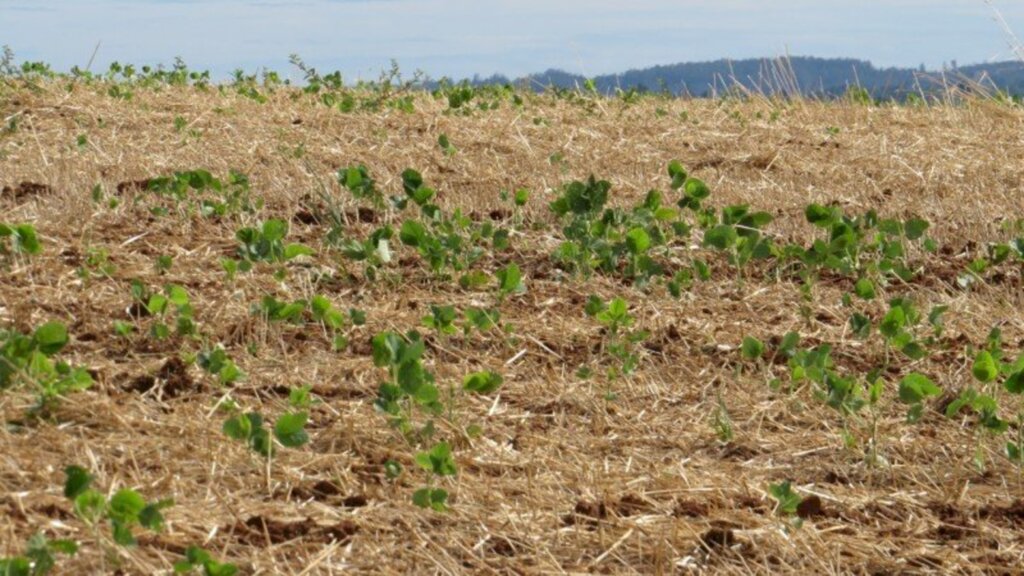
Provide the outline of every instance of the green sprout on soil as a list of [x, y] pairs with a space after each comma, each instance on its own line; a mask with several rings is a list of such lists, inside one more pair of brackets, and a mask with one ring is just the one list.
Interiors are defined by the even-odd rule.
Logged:
[[0, 223], [0, 262], [8, 261], [15, 256], [36, 255], [42, 253], [42, 247], [35, 227], [30, 224], [22, 224], [16, 225]]
[[94, 477], [84, 468], [72, 465], [65, 469], [66, 479], [64, 490], [65, 497], [72, 501], [75, 514], [93, 529], [98, 540], [97, 527], [105, 522], [110, 524], [113, 541], [120, 546], [133, 546], [137, 543], [132, 528], [140, 526], [159, 533], [165, 522], [161, 511], [175, 504], [173, 500], [167, 499], [147, 503], [145, 499], [135, 490], [125, 488], [117, 491], [109, 499], [100, 492], [91, 488]]
[[788, 516], [792, 516], [796, 515], [803, 498], [796, 492], [792, 488], [791, 482], [787, 480], [778, 484], [771, 484], [768, 489], [769, 495], [777, 502], [773, 510], [777, 515]]
[[438, 335], [442, 337], [455, 334], [457, 329], [454, 323], [457, 317], [457, 312], [454, 306], [448, 305], [439, 306], [437, 305], [430, 305], [431, 314], [423, 317], [421, 321], [423, 326], [436, 331]]
[[238, 568], [234, 564], [216, 561], [210, 553], [203, 549], [196, 546], [189, 546], [186, 550], [184, 559], [175, 563], [173, 567], [175, 573], [180, 574], [188, 574], [201, 569], [203, 576], [235, 576], [238, 572]]
[[[457, 466], [452, 456], [451, 447], [446, 442], [440, 442], [427, 451], [417, 453], [415, 457], [416, 464], [422, 469], [430, 473], [431, 480], [457, 475]], [[432, 487], [428, 485], [415, 491], [412, 496], [412, 500], [415, 505], [422, 508], [430, 508], [439, 512], [447, 511], [448, 492], [441, 488]]]
[[924, 375], [917, 373], [910, 373], [899, 382], [898, 395], [901, 402], [908, 404], [907, 421], [912, 423], [918, 421], [922, 416], [924, 407], [923, 402], [927, 398], [940, 395], [941, 390], [931, 379]]
[[[379, 386], [376, 408], [389, 416], [390, 423], [407, 439], [428, 438], [434, 433], [433, 417], [441, 414], [443, 407], [433, 375], [424, 368], [422, 361], [425, 345], [421, 335], [413, 330], [403, 337], [395, 332], [380, 333], [372, 339], [374, 365], [388, 369], [389, 379]], [[418, 431], [414, 425], [414, 414], [417, 410], [423, 412], [427, 419]]]
[[284, 240], [288, 233], [288, 223], [282, 220], [272, 219], [264, 222], [258, 227], [247, 227], [239, 229], [236, 233], [236, 237], [240, 244], [236, 253], [239, 260], [238, 268], [243, 272], [249, 272], [255, 263], [261, 262], [272, 263], [283, 263], [300, 256], [315, 254], [313, 250], [303, 244], [285, 244]]
[[726, 207], [722, 209], [720, 223], [707, 230], [704, 235], [704, 245], [712, 247], [728, 254], [729, 262], [737, 268], [737, 272], [742, 280], [744, 267], [753, 259], [766, 259], [773, 253], [773, 245], [770, 239], [764, 237], [761, 229], [772, 221], [772, 216], [766, 212], [750, 212], [749, 205], [741, 204]]
[[[1001, 390], [1017, 396], [1024, 388], [1024, 355], [1019, 356], [1015, 362], [1004, 362], [1002, 335], [998, 328], [993, 328], [989, 335], [985, 347], [974, 353], [971, 371], [974, 380], [980, 388], [970, 385], [946, 408], [946, 416], [952, 418], [957, 416], [966, 408], [975, 414], [974, 423], [976, 444], [973, 459], [977, 468], [983, 471], [985, 466], [985, 456], [982, 447], [983, 436], [998, 436], [1008, 431], [1011, 423], [999, 417], [999, 394]], [[1020, 465], [1018, 452], [1014, 454], [1012, 440], [1007, 446], [1007, 454]], [[1016, 448], [1020, 447], [1021, 433], [1018, 429]], [[1021, 420], [1020, 413], [1017, 421]]]
[[72, 540], [48, 540], [44, 534], [38, 532], [28, 540], [25, 551], [23, 555], [6, 558], [0, 558], [0, 576], [44, 576], [50, 573], [56, 566], [57, 561], [55, 555], [60, 554], [72, 556], [78, 552], [78, 545]]
[[222, 346], [219, 345], [212, 348], [203, 350], [197, 355], [196, 362], [203, 370], [218, 378], [218, 383], [222, 386], [229, 386], [241, 379], [244, 375], [234, 362], [230, 359]]
[[640, 356], [636, 350], [637, 345], [649, 337], [649, 332], [645, 330], [630, 330], [635, 321], [635, 317], [629, 313], [628, 306], [624, 299], [616, 297], [607, 303], [592, 294], [585, 307], [586, 314], [599, 322], [603, 327], [602, 353], [607, 356], [606, 376], [609, 387], [606, 391], [605, 398], [612, 401], [616, 396], [610, 387], [612, 382], [622, 377], [632, 376], [639, 364]]
[[60, 399], [70, 393], [87, 389], [93, 385], [93, 378], [85, 368], [71, 366], [64, 361], [55, 361], [53, 357], [69, 343], [66, 326], [58, 322], [50, 322], [39, 326], [30, 336], [13, 330], [0, 329], [0, 391], [21, 387], [30, 389], [37, 394], [37, 402], [30, 412], [34, 414], [45, 413], [54, 408]]
[[[171, 329], [168, 324], [173, 309], [175, 332], [179, 337], [196, 336], [197, 329], [194, 319], [194, 311], [189, 294], [182, 286], [174, 284], [166, 284], [162, 292], [152, 292], [142, 281], [132, 280], [131, 291], [134, 303], [129, 311], [132, 316], [138, 318], [149, 315], [155, 319], [150, 328], [150, 335], [157, 340], [165, 340], [171, 336]], [[115, 327], [119, 334], [124, 331]]]
[[442, 133], [438, 138], [438, 144], [440, 148], [444, 153], [448, 157], [454, 156], [457, 152], [457, 148], [452, 145], [447, 135]]
[[350, 192], [355, 199], [368, 201], [378, 210], [384, 208], [384, 195], [376, 188], [376, 182], [370, 175], [366, 166], [361, 165], [338, 169], [337, 177], [338, 182]]
[[[237, 214], [255, 214], [263, 205], [262, 200], [252, 200], [250, 192], [250, 181], [245, 174], [232, 170], [224, 180], [214, 177], [209, 171], [198, 169], [188, 171], [176, 172], [172, 175], [153, 178], [140, 182], [141, 188], [161, 198], [169, 199], [178, 210], [186, 214], [193, 211], [203, 217], [212, 218], [221, 218]], [[150, 209], [156, 215], [167, 215], [168, 209], [164, 206], [158, 205]]]
[[297, 392], [292, 390], [289, 397], [289, 403], [291, 410], [278, 417], [274, 422], [271, 431], [264, 427], [266, 421], [262, 415], [256, 412], [241, 413], [232, 405], [226, 409], [236, 413], [224, 421], [222, 430], [228, 437], [245, 443], [251, 450], [268, 459], [272, 457], [276, 450], [274, 439], [281, 446], [289, 448], [298, 448], [309, 442], [309, 436], [305, 429], [309, 416], [308, 409], [312, 402], [308, 389], [301, 389]]

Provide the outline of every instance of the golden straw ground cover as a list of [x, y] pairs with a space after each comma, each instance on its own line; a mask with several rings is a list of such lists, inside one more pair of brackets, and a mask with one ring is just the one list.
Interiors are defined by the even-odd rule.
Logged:
[[[426, 94], [393, 96], [398, 104], [360, 110], [365, 93], [342, 90], [329, 100], [288, 87], [252, 92], [173, 86], [132, 89], [100, 82], [12, 81], [0, 90], [0, 224], [34, 226], [41, 251], [18, 250], [13, 231], [0, 241], [0, 327], [8, 339], [57, 321], [67, 326], [67, 346], [52, 324], [35, 343], [93, 380], [83, 391], [71, 385], [38, 410], [40, 376], [23, 366], [21, 383], [0, 393], [0, 558], [19, 556], [34, 533], [78, 542], [76, 555], [58, 555], [56, 573], [169, 573], [193, 545], [249, 574], [420, 573], [769, 573], [1014, 572], [1024, 553], [1024, 483], [1006, 448], [1019, 437], [1015, 383], [1024, 337], [1021, 244], [1024, 203], [1024, 111], [981, 98], [926, 107], [740, 100], [599, 99], [576, 95], [491, 94], [494, 110]], [[783, 252], [840, 234], [838, 209], [851, 218], [875, 210], [885, 245], [841, 262]], [[104, 514], [91, 527], [64, 493], [67, 466], [90, 476]], [[612, 262], [597, 265], [604, 192], [625, 223]], [[111, 525], [129, 530], [134, 546], [121, 546]], [[140, 511], [149, 502], [164, 520], [150, 523]]]

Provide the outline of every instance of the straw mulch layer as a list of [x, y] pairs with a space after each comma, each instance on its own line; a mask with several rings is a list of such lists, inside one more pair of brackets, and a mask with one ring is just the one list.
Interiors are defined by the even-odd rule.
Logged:
[[[278, 91], [265, 105], [232, 93], [188, 89], [138, 90], [130, 101], [111, 98], [105, 88], [54, 84], [0, 92], [0, 118], [18, 128], [0, 133], [0, 222], [33, 222], [45, 244], [42, 255], [10, 262], [0, 272], [0, 324], [26, 331], [49, 320], [65, 321], [73, 338], [63, 357], [94, 372], [95, 387], [64, 399], [51, 420], [24, 421], [32, 396], [8, 390], [0, 399], [0, 533], [0, 556], [16, 554], [35, 531], [82, 543], [78, 556], [60, 560], [59, 573], [166, 574], [188, 545], [198, 544], [252, 574], [427, 573], [1011, 573], [1024, 555], [1024, 487], [1000, 440], [975, 433], [971, 415], [949, 421], [929, 402], [920, 424], [906, 424], [895, 384], [908, 371], [922, 372], [952, 393], [972, 382], [967, 346], [982, 346], [991, 327], [1000, 325], [1010, 358], [1024, 345], [1024, 302], [1019, 266], [965, 292], [955, 278], [989, 241], [1005, 239], [1004, 221], [1024, 217], [1024, 113], [980, 100], [953, 107], [907, 108], [755, 101], [602, 101], [593, 109], [543, 96], [468, 115], [444, 114], [448, 103], [418, 96], [414, 112], [341, 113], [293, 91]], [[870, 308], [877, 319], [887, 298], [911, 293], [924, 308], [945, 304], [947, 349], [914, 364], [902, 358], [888, 377], [878, 425], [881, 466], [865, 465], [866, 417], [846, 423], [857, 445], [844, 446], [842, 418], [807, 389], [773, 391], [762, 371], [740, 368], [739, 344], [747, 334], [766, 341], [795, 329], [810, 343], [831, 343], [842, 369], [863, 375], [883, 348], [853, 339], [840, 297], [850, 284], [840, 279], [816, 286], [809, 316], [801, 316], [799, 286], [753, 274], [742, 284], [719, 258], [713, 276], [676, 300], [659, 287], [645, 293], [612, 278], [565, 278], [549, 259], [560, 234], [546, 206], [562, 183], [594, 174], [613, 182], [613, 203], [635, 205], [650, 188], [668, 189], [667, 163], [676, 158], [711, 186], [713, 206], [745, 202], [776, 215], [768, 230], [778, 238], [805, 242], [812, 232], [802, 213], [807, 202], [833, 203], [854, 214], [874, 208], [884, 215], [927, 218], [942, 251], [926, 259], [927, 273], [911, 285], [891, 284]], [[409, 497], [423, 481], [408, 446], [372, 405], [384, 373], [373, 366], [368, 339], [380, 331], [415, 329], [431, 304], [492, 305], [495, 296], [438, 279], [395, 238], [396, 259], [381, 282], [366, 282], [361, 267], [325, 246], [326, 226], [316, 218], [326, 192], [355, 215], [346, 233], [361, 239], [375, 224], [356, 222], [355, 202], [335, 181], [338, 167], [364, 163], [387, 194], [401, 194], [401, 170], [418, 168], [447, 211], [459, 207], [476, 219], [509, 217], [498, 191], [524, 187], [533, 192], [509, 251], [483, 258], [487, 272], [517, 261], [529, 288], [500, 305], [514, 335], [430, 336], [426, 359], [443, 391], [473, 371], [494, 370], [506, 378], [498, 394], [459, 400], [457, 425], [480, 424], [483, 434], [471, 439], [446, 422], [439, 433], [453, 442], [459, 474], [441, 484], [453, 495], [447, 514], [420, 510]], [[224, 178], [232, 168], [248, 175], [264, 212], [291, 222], [289, 239], [315, 247], [317, 255], [292, 262], [282, 283], [264, 265], [228, 283], [219, 261], [234, 252], [239, 216], [212, 219], [191, 215], [152, 216], [131, 182], [199, 167]], [[101, 547], [61, 494], [65, 465], [90, 468], [103, 491], [132, 486], [150, 499], [174, 497], [163, 533], [140, 532], [137, 548]], [[286, 410], [287, 389], [307, 384], [323, 402], [312, 409], [308, 446], [279, 451], [269, 468], [242, 444], [224, 437], [216, 404], [228, 391], [241, 406], [273, 415]], [[611, 385], [618, 399], [606, 402], [604, 380], [580, 380], [575, 370], [600, 348], [602, 330], [582, 309], [589, 294], [624, 297], [649, 337], [638, 373]], [[202, 340], [155, 341], [143, 330], [125, 339], [114, 334], [112, 321], [132, 322], [130, 281], [181, 284], [191, 295]], [[351, 347], [334, 353], [322, 328], [265, 324], [249, 308], [267, 294], [287, 301], [325, 294], [339, 309], [365, 309], [367, 325], [350, 329]], [[222, 343], [247, 377], [227, 391], [190, 361], [205, 343]], [[775, 514], [767, 486], [788, 479], [805, 499], [803, 527]], [[735, 438], [722, 444], [713, 425], [725, 406]], [[393, 482], [384, 473], [389, 458], [404, 464], [405, 475]], [[174, 256], [172, 269], [161, 275], [152, 263], [160, 255]], [[1013, 419], [1019, 404], [1006, 395], [1001, 415]], [[443, 133], [458, 150], [448, 157], [436, 143]], [[983, 471], [972, 462], [977, 449], [987, 458]]]

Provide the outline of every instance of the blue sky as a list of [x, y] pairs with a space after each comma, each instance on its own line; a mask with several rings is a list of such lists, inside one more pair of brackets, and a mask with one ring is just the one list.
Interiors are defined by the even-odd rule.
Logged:
[[[194, 68], [211, 69], [221, 77], [237, 67], [252, 71], [261, 66], [289, 72], [288, 55], [295, 52], [321, 70], [341, 69], [347, 79], [372, 78], [395, 57], [406, 72], [421, 68], [433, 77], [501, 73], [513, 76], [555, 68], [590, 75], [674, 62], [780, 55], [850, 56], [870, 60], [879, 65], [926, 66], [933, 69], [953, 59], [963, 64], [1013, 58], [1006, 37], [983, 0], [712, 0], [295, 0], [0, 0], [0, 44], [11, 45], [20, 59], [44, 60], [61, 69], [86, 64], [97, 43], [101, 43], [94, 68], [104, 68], [112, 61], [169, 64], [179, 55]], [[1013, 29], [1024, 36], [1024, 1], [993, 0]]]

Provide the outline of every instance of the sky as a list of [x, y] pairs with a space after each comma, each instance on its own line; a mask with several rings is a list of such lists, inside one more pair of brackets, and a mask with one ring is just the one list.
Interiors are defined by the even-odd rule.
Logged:
[[[180, 55], [193, 69], [208, 69], [221, 78], [238, 68], [253, 72], [263, 66], [297, 78], [301, 75], [287, 61], [294, 52], [322, 72], [340, 69], [347, 80], [372, 79], [395, 58], [406, 74], [420, 68], [432, 78], [503, 74], [514, 77], [555, 68], [590, 76], [676, 62], [789, 55], [862, 58], [881, 66], [926, 66], [933, 70], [954, 59], [961, 65], [1014, 58], [1007, 36], [993, 18], [993, 9], [981, 0], [539, 0], [0, 0], [0, 44], [12, 47], [18, 60], [42, 60], [63, 71], [77, 65], [84, 68], [96, 50], [92, 70], [104, 70], [113, 60], [138, 64], [170, 64]], [[991, 0], [1012, 28], [1024, 38], [1024, 3], [1020, 0]]]

